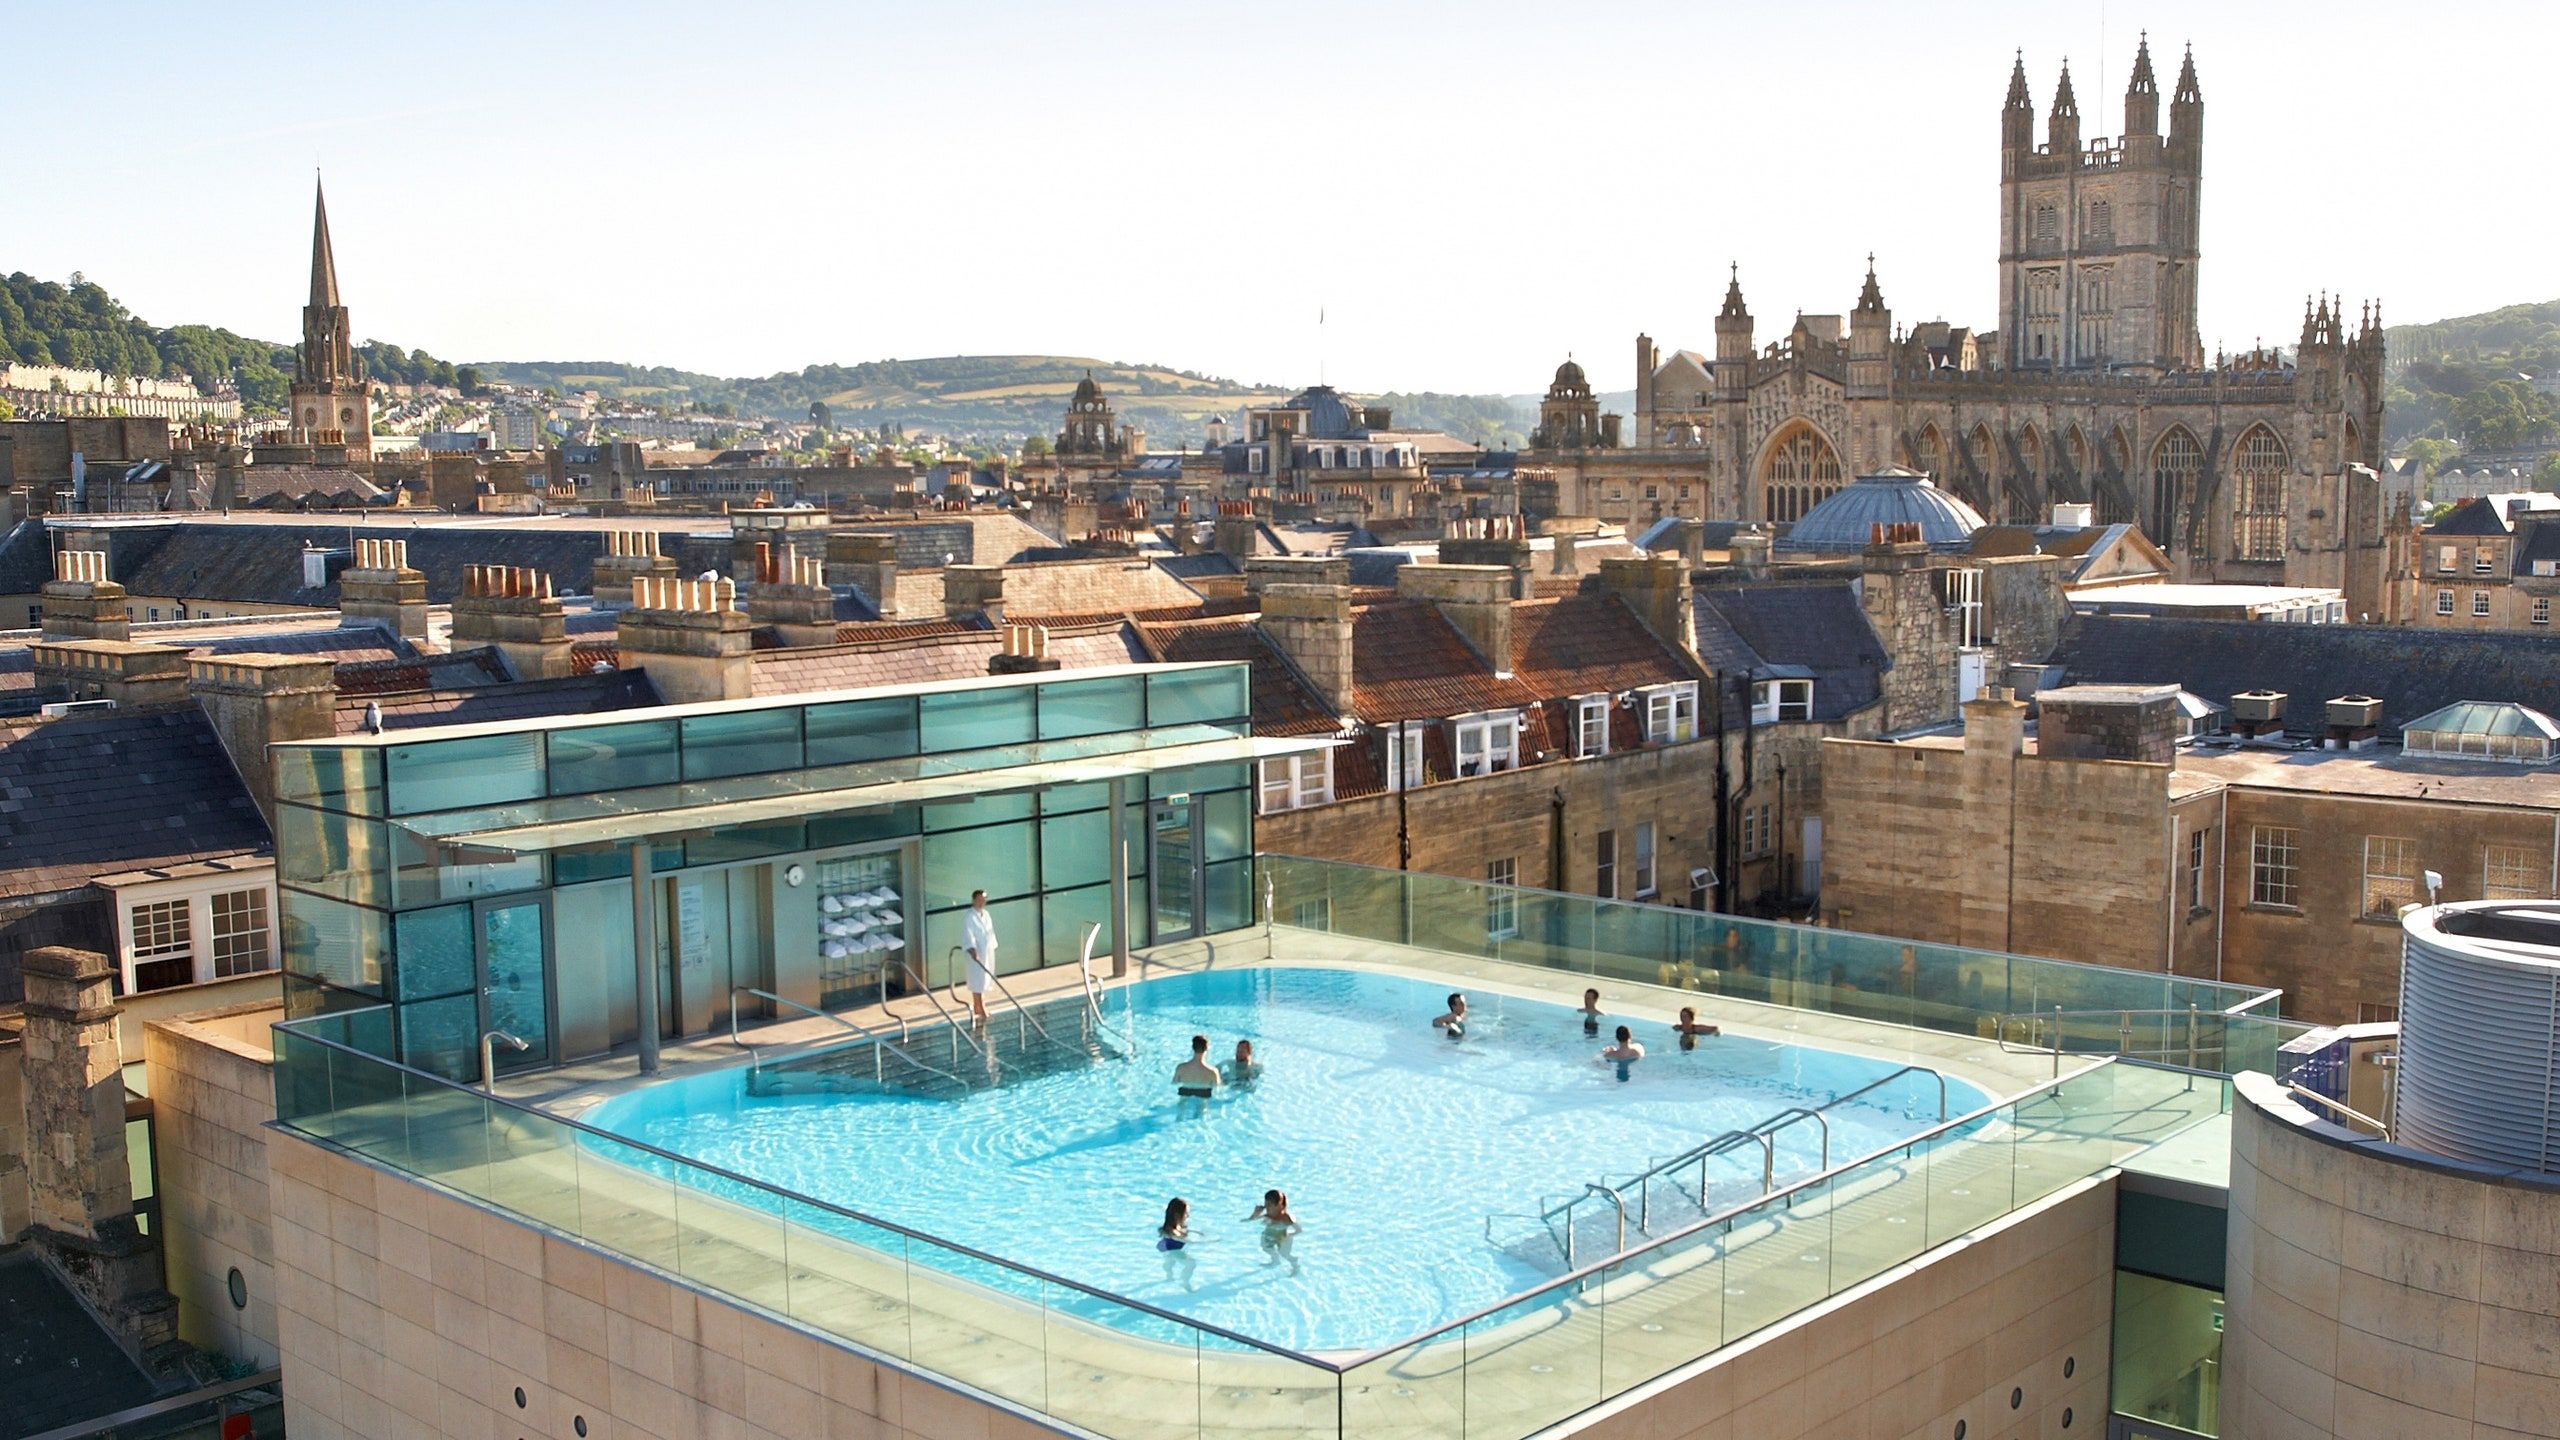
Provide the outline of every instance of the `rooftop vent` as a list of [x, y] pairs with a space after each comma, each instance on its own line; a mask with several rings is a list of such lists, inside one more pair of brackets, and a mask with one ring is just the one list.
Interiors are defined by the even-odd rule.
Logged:
[[40, 717], [47, 720], [58, 719], [75, 714], [102, 711], [111, 711], [117, 708], [117, 703], [111, 699], [100, 698], [74, 701], [46, 703], [39, 708]]
[[2402, 1014], [2394, 1138], [2447, 1157], [2548, 1172], [2560, 1171], [2560, 1112], [2550, 1102], [2560, 1083], [2560, 902], [2478, 901], [2414, 909], [2403, 917]]

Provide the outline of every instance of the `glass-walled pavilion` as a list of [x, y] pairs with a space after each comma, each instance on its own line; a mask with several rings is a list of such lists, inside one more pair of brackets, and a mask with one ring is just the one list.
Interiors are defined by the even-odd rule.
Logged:
[[477, 1079], [480, 1035], [496, 1029], [527, 1043], [498, 1057], [504, 1068], [554, 1065], [714, 1029], [740, 986], [820, 1007], [856, 1005], [956, 979], [952, 955], [972, 890], [987, 890], [1004, 973], [1075, 962], [1093, 925], [1113, 952], [1242, 927], [1252, 917], [1252, 762], [1331, 743], [1252, 737], [1244, 664], [1120, 667], [292, 742], [274, 748], [288, 1017], [350, 1012], [366, 1049], [437, 1075]]

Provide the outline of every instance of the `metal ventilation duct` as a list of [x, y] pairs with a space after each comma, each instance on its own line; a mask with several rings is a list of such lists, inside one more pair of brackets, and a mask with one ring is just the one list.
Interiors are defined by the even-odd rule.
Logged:
[[2452, 1158], [2560, 1173], [2560, 903], [2498, 900], [2424, 907], [2404, 917], [2404, 951], [2395, 1140]]

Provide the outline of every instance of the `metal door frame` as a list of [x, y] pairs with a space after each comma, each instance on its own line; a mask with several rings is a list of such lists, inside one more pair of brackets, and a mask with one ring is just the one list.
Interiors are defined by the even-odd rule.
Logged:
[[[1201, 826], [1202, 812], [1197, 795], [1185, 794], [1178, 799], [1152, 798], [1147, 801], [1146, 845], [1149, 910], [1149, 932], [1152, 943], [1196, 938], [1205, 933], [1204, 900], [1205, 879]], [[1168, 814], [1178, 807], [1185, 812], [1191, 838], [1189, 872], [1189, 930], [1181, 935], [1166, 935], [1160, 927], [1165, 878], [1157, 844], [1157, 822], [1160, 815]]]
[[497, 1069], [508, 1071], [556, 1067], [561, 1062], [560, 1011], [557, 991], [556, 940], [550, 890], [546, 889], [476, 897], [471, 901], [478, 1031], [472, 1038], [475, 1049], [482, 1035], [495, 1028], [492, 1005], [486, 920], [489, 911], [530, 906], [539, 910], [542, 950], [541, 985], [544, 1020], [544, 1045], [521, 1053], [505, 1052], [494, 1055]]

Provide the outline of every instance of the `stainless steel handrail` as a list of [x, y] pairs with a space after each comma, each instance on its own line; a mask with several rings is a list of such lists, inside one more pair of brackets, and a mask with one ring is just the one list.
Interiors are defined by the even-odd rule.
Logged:
[[1122, 1044], [1124, 1052], [1120, 1058], [1132, 1058], [1137, 1049], [1133, 1026], [1126, 1037], [1111, 1033], [1100, 1003], [1100, 991], [1093, 977], [1092, 964], [1093, 950], [1102, 927], [1099, 922], [1088, 922], [1079, 958], [1079, 976], [1085, 1000], [1085, 1013], [1095, 1033]]
[[[937, 988], [930, 984], [929, 977], [908, 966], [906, 972], [916, 980], [918, 993], [924, 996], [943, 1020], [948, 1031], [959, 1040], [963, 1040], [983, 1059], [989, 1056], [972, 1031], [972, 1027], [962, 1025], [950, 1009], [940, 999]], [[953, 1055], [956, 1060], [956, 1042], [953, 1046]]]
[[[2055, 1057], [2057, 1074], [2060, 1054], [2064, 1053], [2064, 1024], [2065, 1020], [2115, 1018], [2117, 1037], [2115, 1054], [2166, 1060], [2175, 1048], [2167, 1043], [2167, 1026], [2163, 1026], [2163, 1046], [2137, 1049], [2131, 1045], [2133, 1019], [2185, 1020], [2185, 1069], [2197, 1069], [2202, 1046], [2200, 1028], [2207, 1013], [2193, 1003], [2184, 1007], [2140, 1008], [2108, 1007], [2074, 1010], [2055, 1007], [2049, 1010], [2004, 1012], [1997, 1017], [1994, 1040], [2003, 1053], [2049, 1052]], [[2273, 1020], [2228, 1010], [2209, 1012], [2222, 1026], [2226, 1046], [2231, 1020]], [[2025, 1022], [2023, 1038], [2014, 1047], [2009, 1037], [2013, 1022]], [[2049, 1025], [2046, 1043], [2036, 1043], [2037, 1031]]]
[[[1584, 1195], [1576, 1199], [1587, 1199], [1596, 1194], [1610, 1200], [1617, 1217], [1617, 1228], [1613, 1254], [1622, 1253], [1626, 1250], [1626, 1234], [1627, 1212], [1624, 1198], [1618, 1189], [1596, 1182], [1586, 1182]], [[1566, 1263], [1569, 1268], [1574, 1264], [1575, 1235], [1569, 1216], [1570, 1203], [1566, 1208], [1568, 1218], [1563, 1234], [1563, 1245]]]
[[[760, 1052], [743, 1041], [739, 1031], [738, 996], [745, 994], [783, 1005], [832, 1022], [873, 1043], [876, 1082], [885, 1079], [880, 1057], [884, 1050], [918, 1069], [967, 1088], [966, 1082], [954, 1074], [917, 1059], [890, 1042], [886, 1036], [847, 1018], [755, 987], [733, 986], [730, 995], [730, 1025], [733, 1043], [747, 1050], [755, 1064], [763, 1064]], [[906, 1038], [906, 1028], [902, 1019], [900, 1026], [900, 1039]]]
[[[1018, 1014], [1018, 1044], [1027, 1048], [1027, 1035], [1031, 1030], [1040, 1033], [1045, 1041], [1055, 1044], [1055, 1040], [1009, 989], [998, 974], [990, 966], [989, 977], [997, 990]], [[957, 957], [964, 947], [954, 945], [949, 953]]]

